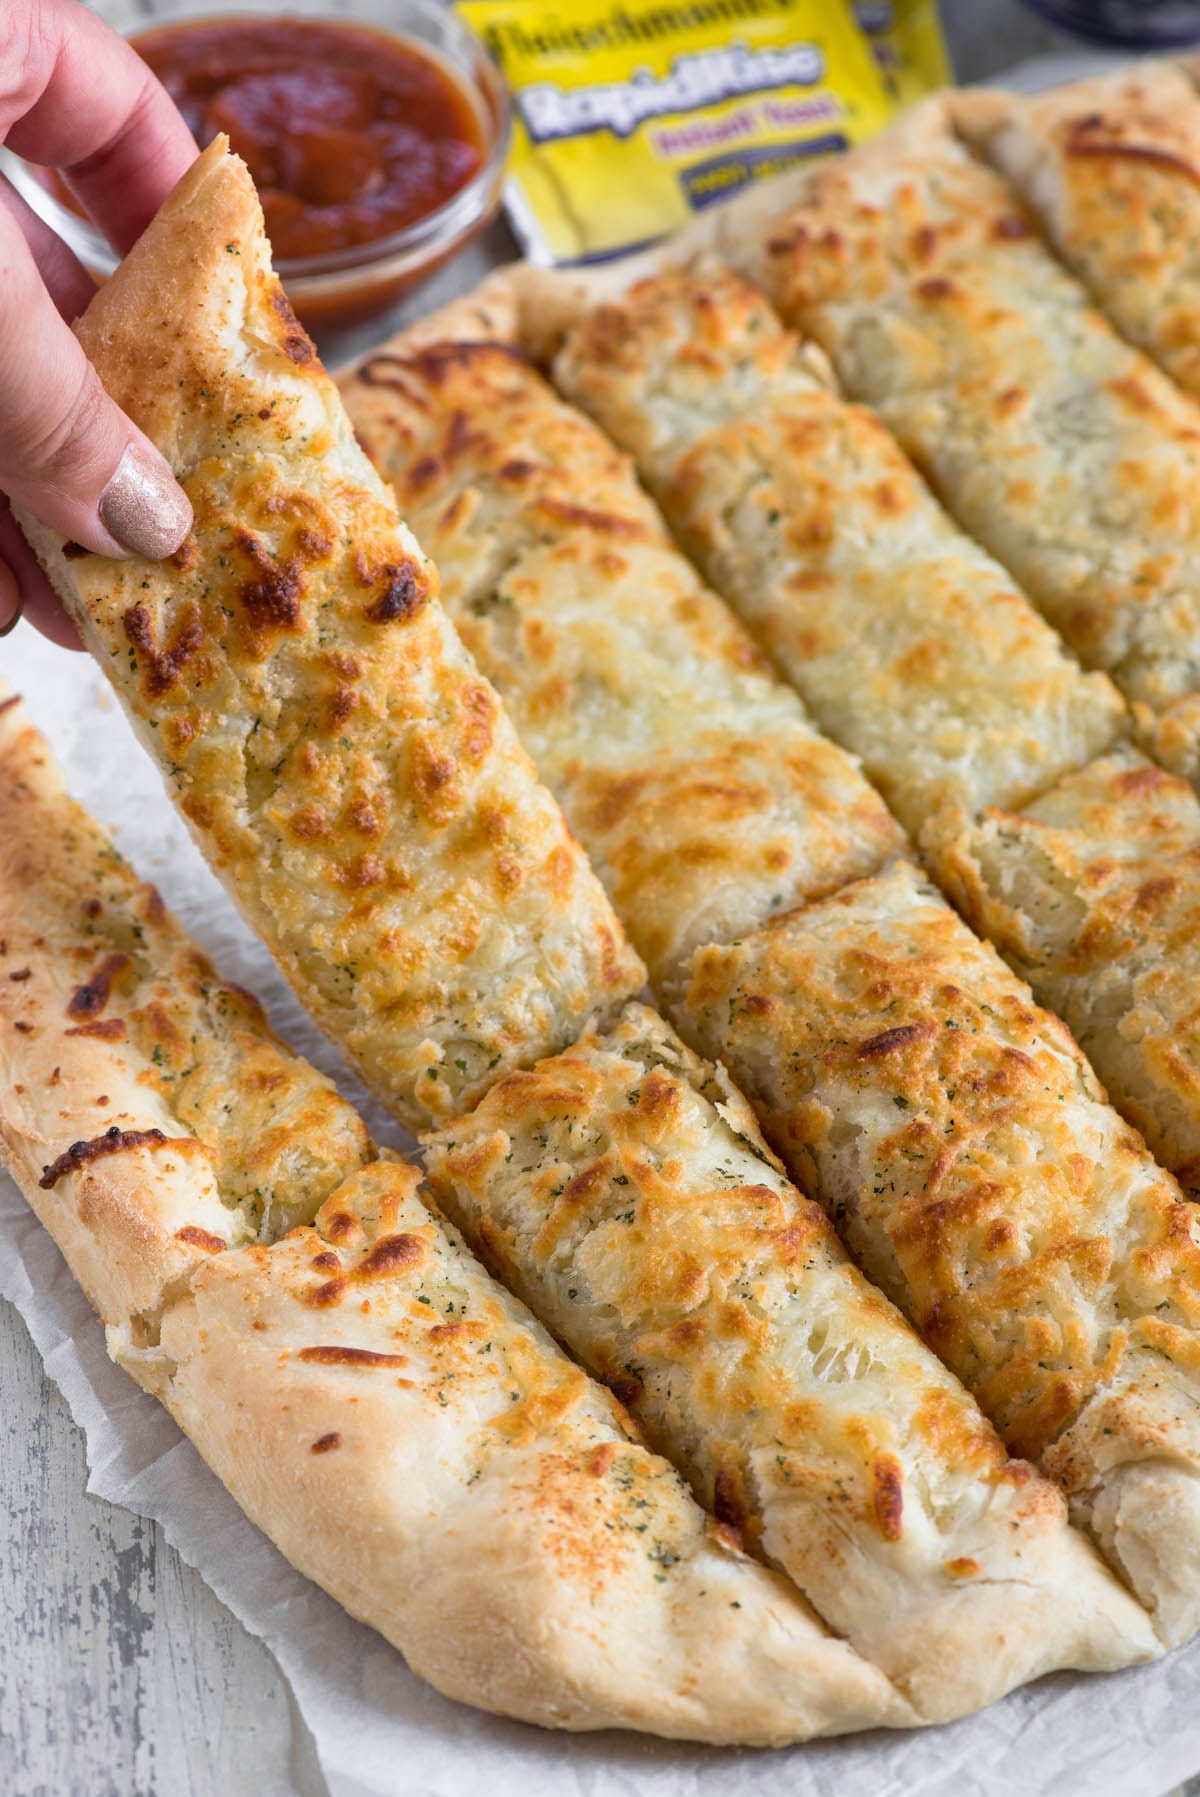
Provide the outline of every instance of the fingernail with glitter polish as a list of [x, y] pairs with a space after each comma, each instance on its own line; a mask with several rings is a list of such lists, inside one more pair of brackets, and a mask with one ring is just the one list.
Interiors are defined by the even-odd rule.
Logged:
[[191, 504], [175, 480], [166, 462], [155, 452], [137, 443], [129, 444], [101, 496], [98, 507], [100, 520], [111, 536], [126, 549], [149, 560], [162, 560], [180, 546], [193, 524]]

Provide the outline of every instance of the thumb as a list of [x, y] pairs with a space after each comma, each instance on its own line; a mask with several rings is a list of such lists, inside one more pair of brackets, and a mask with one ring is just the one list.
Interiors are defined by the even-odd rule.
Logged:
[[0, 207], [0, 491], [52, 528], [96, 553], [119, 557], [132, 553], [157, 561], [172, 553], [185, 538], [193, 520], [190, 504], [163, 457], [106, 394], [101, 382], [44, 287], [36, 263], [15, 219]]

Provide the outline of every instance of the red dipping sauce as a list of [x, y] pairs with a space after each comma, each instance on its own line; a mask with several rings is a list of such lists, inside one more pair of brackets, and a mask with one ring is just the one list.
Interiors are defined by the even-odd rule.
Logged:
[[132, 38], [133, 45], [166, 86], [202, 147], [222, 131], [247, 163], [257, 184], [275, 257], [286, 263], [379, 241], [431, 214], [467, 184], [486, 161], [482, 124], [471, 97], [444, 66], [410, 42], [364, 26], [287, 17], [223, 17], [150, 30]]

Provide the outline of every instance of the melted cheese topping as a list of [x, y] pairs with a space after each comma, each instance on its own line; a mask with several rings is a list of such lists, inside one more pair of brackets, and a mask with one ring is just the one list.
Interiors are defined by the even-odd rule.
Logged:
[[1050, 239], [1122, 333], [1153, 356], [1189, 393], [1200, 397], [1200, 101], [1182, 68], [1169, 62], [1146, 62], [1027, 99], [1004, 95], [963, 95], [960, 123], [965, 135], [1014, 183], [1037, 214]]
[[946, 889], [974, 927], [996, 944], [1044, 1002], [1064, 1018], [1102, 1078], [1114, 1102], [1145, 1135], [1152, 1149], [1192, 1195], [1200, 1195], [1200, 802], [1190, 787], [1128, 750], [1070, 776], [1021, 812], [989, 811], [976, 823], [948, 818], [929, 843], [930, 859]]
[[[1123, 1436], [1120, 1459], [1152, 1459], [1165, 1444], [1200, 1476], [1200, 1220], [1112, 1108], [1064, 1025], [1032, 1003], [1028, 990], [907, 864], [902, 864], [737, 945], [698, 951], [686, 1000], [686, 1028], [752, 1095], [768, 1135], [806, 1190], [820, 1197], [858, 1259], [974, 1393], [1015, 1452], [1041, 1458], [1075, 1494], [1087, 1494], [1098, 1477], [1095, 1453], [1082, 1447], [1098, 1409]], [[1142, 1412], [1158, 1417], [1156, 1439], [1147, 1434]]]
[[768, 283], [786, 317], [816, 337], [831, 356], [847, 391], [874, 406], [962, 524], [1002, 561], [1086, 663], [1108, 670], [1127, 695], [1159, 708], [1200, 687], [1200, 516], [1193, 500], [1200, 480], [1200, 412], [1151, 363], [1114, 333], [1040, 241], [1012, 191], [954, 141], [934, 101], [892, 136], [814, 173], [804, 200], [778, 227], [768, 250]]
[[752, 928], [776, 911], [871, 869], [900, 845], [901, 835], [851, 760], [813, 730], [796, 695], [778, 680], [728, 611], [671, 545], [656, 510], [638, 488], [627, 463], [586, 421], [563, 405], [525, 362], [500, 345], [465, 344], [373, 357], [346, 388], [355, 423], [440, 569], [445, 603], [482, 669], [498, 686], [542, 777], [554, 788], [654, 976], [665, 977], [697, 944]]
[[456, 1698], [553, 1726], [639, 1726], [696, 1738], [774, 1741], [905, 1717], [904, 1707], [877, 1673], [824, 1633], [804, 1604], [707, 1519], [675, 1471], [640, 1442], [617, 1403], [562, 1354], [517, 1301], [493, 1282], [421, 1200], [416, 1170], [381, 1162], [353, 1177], [332, 1194], [310, 1230], [210, 1262], [164, 1319], [162, 1397], [242, 1503], [297, 1565], [396, 1643], [414, 1669]]
[[221, 980], [148, 884], [140, 881], [104, 832], [68, 795], [44, 739], [28, 723], [17, 698], [0, 692], [0, 1142], [27, 1196], [72, 1259], [83, 1285], [107, 1322], [127, 1322], [132, 1312], [153, 1311], [165, 1286], [203, 1255], [252, 1238], [270, 1239], [312, 1216], [335, 1185], [375, 1154], [364, 1125], [328, 1079], [277, 1041], [253, 997]]
[[681, 540], [778, 661], [825, 731], [856, 753], [902, 823], [913, 833], [943, 804], [1014, 804], [1109, 745], [1122, 722], [1121, 699], [1102, 674], [1085, 675], [995, 562], [950, 522], [874, 414], [840, 400], [755, 288], [718, 264], [642, 282], [622, 300], [597, 309], [572, 332], [555, 365], [559, 382], [634, 456]]
[[[791, 1575], [830, 1624], [881, 1666], [930, 1713], [954, 1714], [979, 1665], [949, 1669], [950, 1641], [987, 1585], [996, 1580], [1015, 1625], [1022, 1603], [1041, 1616], [1058, 1576], [1050, 1555], [1065, 1554], [1084, 1590], [1105, 1580], [1065, 1529], [1059, 1496], [1022, 1466], [1008, 1462], [977, 1408], [844, 1255], [821, 1209], [796, 1193], [764, 1146], [746, 1104], [717, 1071], [695, 1059], [655, 1014], [633, 1005], [617, 1029], [497, 1085], [475, 1112], [426, 1141], [433, 1190], [511, 1285], [538, 1309], [555, 1333], [629, 1404], [655, 1444], [682, 1466], [704, 1501]], [[987, 1676], [996, 1692], [1013, 1673], [1002, 1657]], [[920, 1669], [941, 1667], [936, 1700]]]
[[417, 1170], [380, 1160], [357, 1116], [324, 1078], [274, 1040], [254, 1000], [219, 978], [94, 822], [69, 799], [43, 741], [0, 689], [0, 1151], [107, 1322], [113, 1355], [169, 1407], [246, 1510], [302, 1569], [401, 1647], [411, 1666], [453, 1697], [556, 1727], [631, 1726], [702, 1739], [765, 1743], [913, 1718], [884, 1677], [825, 1632], [800, 1597], [742, 1553], [734, 1536], [705, 1515], [672, 1467], [645, 1449], [614, 1398], [571, 1363], [423, 1201]]
[[[495, 694], [465, 652], [437, 599], [437, 580], [355, 440], [337, 395], [271, 274], [259, 211], [245, 172], [229, 158], [197, 166], [195, 195], [178, 194], [154, 226], [116, 299], [100, 294], [79, 329], [110, 391], [166, 450], [195, 508], [195, 531], [170, 563], [114, 562], [57, 548], [50, 565], [208, 857], [305, 1002], [379, 1095], [413, 1125], [453, 1113], [482, 1092], [498, 1072], [561, 1046], [643, 984], [644, 972], [550, 794], [539, 782]], [[172, 234], [197, 254], [186, 263], [188, 327], [162, 315], [154, 250]]]
[[1187, 779], [1200, 791], [1200, 693], [1181, 699], [1164, 713], [1155, 713], [1145, 706], [1134, 707], [1136, 740], [1160, 765]]

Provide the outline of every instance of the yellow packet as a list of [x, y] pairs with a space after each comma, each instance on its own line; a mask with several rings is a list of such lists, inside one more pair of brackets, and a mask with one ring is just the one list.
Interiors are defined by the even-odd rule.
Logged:
[[510, 220], [529, 258], [540, 263], [594, 263], [628, 252], [682, 227], [691, 215], [803, 160], [845, 149], [880, 130], [895, 108], [864, 35], [841, 0], [461, 0], [457, 9], [486, 42], [507, 78], [514, 100], [514, 129], [506, 198]]
[[868, 38], [886, 86], [901, 105], [907, 105], [933, 89], [950, 83], [953, 77], [940, 22], [937, 0], [853, 0], [853, 11], [859, 25]]

